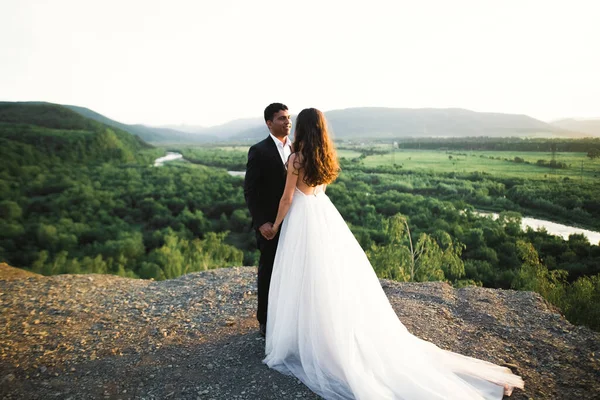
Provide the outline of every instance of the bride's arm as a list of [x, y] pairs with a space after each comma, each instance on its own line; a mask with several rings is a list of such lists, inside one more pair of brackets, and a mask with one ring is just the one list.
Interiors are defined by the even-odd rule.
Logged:
[[285, 189], [279, 204], [277, 216], [274, 224], [273, 225], [273, 232], [276, 233], [279, 229], [282, 222], [290, 208], [294, 194], [296, 185], [298, 179], [299, 173], [296, 167], [296, 153], [290, 155], [288, 161], [288, 165]]

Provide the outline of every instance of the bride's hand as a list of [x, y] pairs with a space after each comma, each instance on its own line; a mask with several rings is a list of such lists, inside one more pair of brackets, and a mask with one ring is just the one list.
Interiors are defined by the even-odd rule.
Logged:
[[281, 225], [275, 225], [275, 223], [272, 227], [273, 235], [276, 235], [279, 230], [280, 226]]
[[265, 239], [270, 240], [276, 235], [273, 231], [273, 227], [272, 223], [268, 222], [259, 227], [259, 230], [261, 234]]

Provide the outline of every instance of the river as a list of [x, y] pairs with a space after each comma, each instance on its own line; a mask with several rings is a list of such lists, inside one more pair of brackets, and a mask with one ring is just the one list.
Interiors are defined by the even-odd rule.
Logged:
[[[155, 166], [162, 166], [165, 162], [183, 159], [183, 158], [182, 154], [174, 152], [167, 152], [166, 156], [161, 157], [155, 160], [154, 165]], [[245, 175], [245, 171], [227, 171], [229, 175], [234, 176], [240, 177], [244, 177]]]
[[[587, 237], [590, 243], [595, 245], [599, 245], [600, 239], [600, 232], [597, 232], [585, 229], [565, 225], [549, 221], [537, 219], [529, 217], [522, 217], [521, 227], [524, 231], [529, 227], [535, 230], [537, 230], [542, 227], [546, 229], [549, 234], [560, 236], [566, 240], [568, 240], [569, 235], [574, 233], [578, 234], [582, 234]], [[494, 219], [498, 219], [499, 213], [476, 212], [482, 216], [490, 216]]]
[[229, 175], [234, 176], [241, 177], [245, 177], [245, 171], [227, 171]]
[[[521, 226], [524, 231], [529, 227], [535, 230], [544, 227], [549, 234], [560, 236], [566, 240], [568, 240], [569, 235], [573, 233], [582, 234], [586, 236], [591, 244], [598, 245], [600, 244], [600, 232], [597, 232], [575, 227], [565, 225], [549, 221], [527, 217], [523, 217]], [[161, 166], [164, 162], [183, 158], [182, 155], [178, 153], [168, 152], [167, 155], [156, 160], [154, 166]], [[245, 171], [227, 171], [230, 176], [245, 177]], [[499, 214], [495, 213], [478, 212], [479, 215], [484, 216], [490, 216], [494, 219], [498, 218]]]
[[155, 160], [154, 165], [155, 166], [162, 166], [164, 162], [171, 161], [183, 158], [182, 154], [173, 152], [167, 152], [166, 156], [161, 157]]

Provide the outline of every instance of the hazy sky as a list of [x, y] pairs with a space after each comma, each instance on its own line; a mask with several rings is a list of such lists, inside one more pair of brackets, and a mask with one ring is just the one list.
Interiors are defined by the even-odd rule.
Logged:
[[521, 113], [546, 121], [563, 117], [600, 117], [600, 6], [598, 1], [556, 1], [500, 0], [320, 1], [198, 0], [194, 1], [114, 0], [0, 0], [0, 100], [13, 101], [38, 100], [83, 106], [125, 123], [212, 125], [243, 117], [259, 117], [267, 103], [278, 101], [286, 103], [294, 114], [308, 106], [327, 110], [359, 106], [411, 107], [458, 107], [481, 111]]

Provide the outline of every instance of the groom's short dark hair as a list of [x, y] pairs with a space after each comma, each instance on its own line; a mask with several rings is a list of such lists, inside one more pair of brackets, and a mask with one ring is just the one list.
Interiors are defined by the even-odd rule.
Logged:
[[264, 116], [265, 122], [270, 121], [272, 121], [275, 114], [280, 111], [284, 110], [288, 110], [287, 106], [281, 103], [272, 103], [265, 108], [264, 112]]

